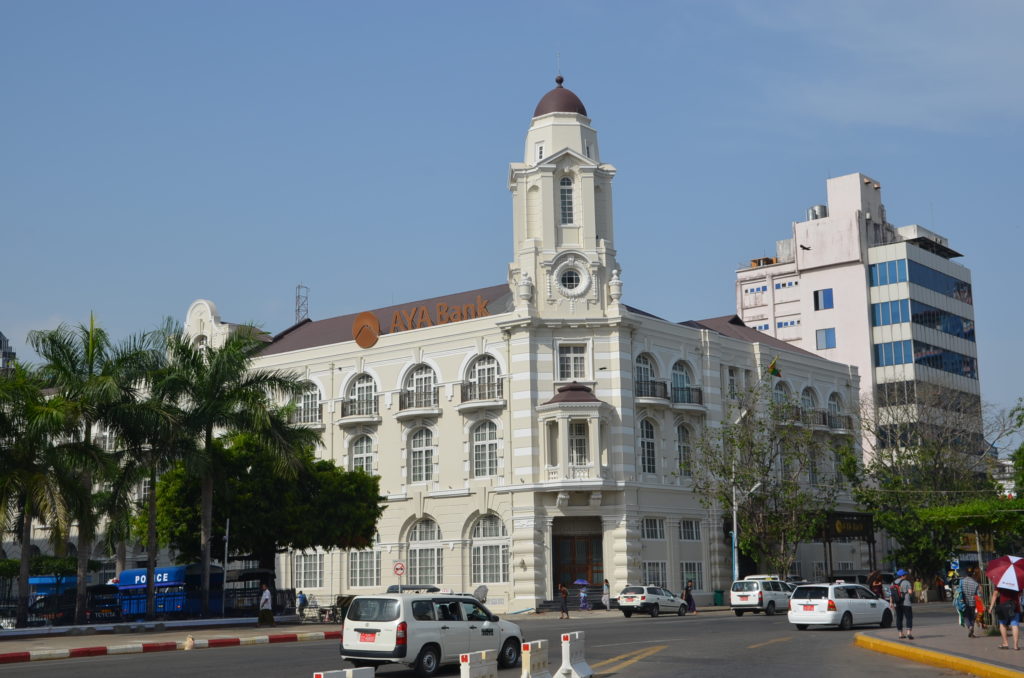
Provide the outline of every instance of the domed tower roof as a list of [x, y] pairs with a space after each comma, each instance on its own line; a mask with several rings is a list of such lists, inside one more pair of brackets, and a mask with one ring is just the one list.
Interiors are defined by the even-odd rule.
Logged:
[[574, 381], [559, 387], [555, 396], [543, 404], [548, 405], [560, 403], [602, 403], [593, 393], [592, 388]]
[[586, 116], [587, 112], [582, 102], [577, 95], [570, 90], [563, 87], [564, 78], [559, 74], [555, 79], [557, 86], [544, 95], [537, 105], [533, 115], [535, 118], [549, 113], [558, 112], [574, 113]]

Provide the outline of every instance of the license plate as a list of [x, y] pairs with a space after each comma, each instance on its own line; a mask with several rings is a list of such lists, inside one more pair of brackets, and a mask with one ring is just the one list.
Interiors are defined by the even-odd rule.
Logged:
[[747, 595], [741, 595], [738, 597], [742, 600], [747, 600], [749, 596]]
[[375, 642], [375, 633], [359, 633], [359, 642], [367, 642], [371, 643]]
[[624, 600], [627, 602], [632, 602], [636, 599], [633, 597], [626, 597]]
[[802, 606], [804, 611], [813, 611], [816, 607], [812, 604], [805, 604]]

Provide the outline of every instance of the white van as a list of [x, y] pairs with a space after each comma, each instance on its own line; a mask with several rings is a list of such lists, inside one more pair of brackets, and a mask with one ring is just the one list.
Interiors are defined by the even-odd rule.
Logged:
[[766, 579], [748, 579], [733, 581], [730, 592], [730, 607], [736, 616], [742, 616], [747, 610], [756, 613], [764, 612], [767, 616], [773, 615], [778, 611], [784, 611], [788, 610], [789, 599], [792, 592], [788, 585], [781, 581]]
[[419, 593], [387, 593], [356, 597], [349, 607], [343, 623], [340, 646], [340, 656], [357, 666], [377, 666], [389, 663], [404, 664], [413, 668], [420, 677], [433, 676], [441, 665], [458, 663], [460, 654], [491, 649], [498, 650], [498, 664], [505, 669], [519, 662], [522, 637], [521, 629], [516, 624], [500, 620], [472, 596], [464, 594]]

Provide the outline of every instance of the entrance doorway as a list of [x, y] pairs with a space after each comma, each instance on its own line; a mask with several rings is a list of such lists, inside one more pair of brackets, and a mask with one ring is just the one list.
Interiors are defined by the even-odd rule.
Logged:
[[572, 583], [581, 578], [596, 586], [601, 585], [604, 579], [603, 562], [602, 535], [575, 535], [571, 536], [554, 536], [555, 554], [554, 561], [555, 591], [559, 584], [564, 584], [571, 589], [575, 587]]

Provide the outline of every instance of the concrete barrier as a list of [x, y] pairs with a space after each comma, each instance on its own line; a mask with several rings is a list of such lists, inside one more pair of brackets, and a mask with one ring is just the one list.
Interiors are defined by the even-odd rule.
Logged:
[[312, 678], [373, 678], [375, 674], [375, 669], [371, 667], [363, 667], [361, 668], [339, 670], [334, 670], [323, 672], [315, 672]]
[[549, 649], [547, 640], [538, 640], [536, 641], [526, 642], [522, 643], [522, 667], [521, 678], [552, 678], [549, 665]]
[[487, 650], [473, 653], [464, 653], [460, 655], [460, 678], [497, 678], [498, 672], [496, 659], [497, 655], [496, 650]]
[[561, 634], [562, 648], [562, 663], [558, 671], [558, 675], [567, 678], [590, 678], [594, 673], [585, 658], [585, 632], [573, 632]]

